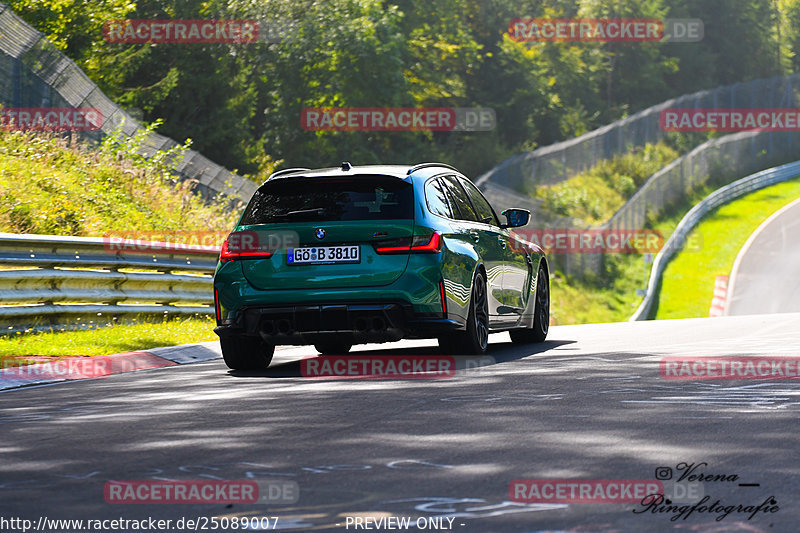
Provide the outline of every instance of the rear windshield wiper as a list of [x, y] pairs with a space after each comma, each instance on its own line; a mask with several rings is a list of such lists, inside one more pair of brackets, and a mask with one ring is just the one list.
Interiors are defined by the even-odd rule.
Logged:
[[327, 212], [327, 208], [321, 207], [317, 208], [290, 211], [282, 214], [273, 215], [276, 217], [287, 217], [299, 215], [310, 214], [323, 214]]

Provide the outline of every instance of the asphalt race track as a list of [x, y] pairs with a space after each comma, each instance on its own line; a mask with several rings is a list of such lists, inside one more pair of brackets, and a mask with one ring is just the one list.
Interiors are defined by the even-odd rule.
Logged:
[[[662, 379], [658, 366], [662, 356], [753, 356], [796, 357], [800, 351], [800, 314], [787, 314], [555, 327], [543, 345], [513, 346], [505, 334], [493, 335], [485, 366], [460, 370], [451, 379], [377, 380], [313, 380], [300, 375], [300, 358], [316, 353], [310, 348], [280, 350], [266, 373], [233, 375], [220, 360], [116, 375], [107, 378], [25, 388], [0, 393], [0, 516], [38, 521], [40, 517], [90, 519], [277, 517], [279, 531], [391, 531], [376, 527], [355, 529], [354, 518], [407, 517], [422, 524], [445, 524], [434, 531], [485, 532], [569, 531], [574, 532], [658, 531], [771, 532], [796, 531], [800, 520], [798, 434], [800, 414], [800, 382], [791, 380], [681, 381]], [[527, 503], [510, 501], [509, 484], [518, 479], [652, 480], [670, 467], [676, 479], [682, 463], [700, 465], [694, 473], [724, 474], [725, 480], [702, 482], [702, 491], [723, 506], [758, 505], [771, 496], [779, 509], [752, 517], [736, 510], [719, 520], [720, 513], [698, 512], [671, 522], [673, 514], [645, 512], [639, 503]], [[104, 498], [104, 484], [113, 480], [247, 480], [297, 483], [299, 501], [286, 504], [108, 504]], [[383, 346], [369, 353], [385, 355], [436, 354], [433, 342], [408, 342]]]
[[758, 228], [749, 242], [745, 245], [744, 254], [734, 267], [732, 278], [733, 283], [730, 288], [727, 314], [734, 315], [800, 312], [800, 237], [800, 201], [795, 201], [779, 211]]

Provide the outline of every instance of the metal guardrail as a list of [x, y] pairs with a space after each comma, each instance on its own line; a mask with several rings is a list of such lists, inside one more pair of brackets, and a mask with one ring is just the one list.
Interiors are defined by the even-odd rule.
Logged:
[[652, 309], [657, 293], [657, 289], [666, 266], [672, 258], [683, 246], [689, 234], [706, 214], [720, 206], [746, 194], [780, 182], [800, 176], [800, 161], [797, 161], [755, 173], [716, 190], [695, 206], [685, 215], [656, 257], [651, 270], [646, 295], [642, 302], [629, 321], [647, 320]]
[[180, 247], [173, 243], [147, 243], [94, 238], [0, 233], [0, 333], [54, 329], [77, 329], [127, 320], [138, 315], [213, 315], [212, 277], [216, 267], [219, 249], [207, 246]]
[[[732, 180], [744, 173], [750, 173], [797, 158], [800, 135], [796, 132], [744, 131], [710, 139], [651, 175], [637, 191], [608, 221], [594, 229], [625, 230], [643, 228], [649, 218], [657, 217], [670, 205], [674, 204], [710, 178]], [[589, 273], [600, 274], [603, 264], [603, 257], [597, 254], [555, 254], [551, 257], [563, 272], [582, 279]], [[482, 182], [481, 189], [491, 201], [508, 208], [527, 199], [527, 193], [500, 185], [494, 180]], [[541, 227], [556, 228], [584, 227], [585, 223], [580, 220], [561, 217], [548, 212], [547, 205], [534, 199], [535, 207], [530, 208]]]

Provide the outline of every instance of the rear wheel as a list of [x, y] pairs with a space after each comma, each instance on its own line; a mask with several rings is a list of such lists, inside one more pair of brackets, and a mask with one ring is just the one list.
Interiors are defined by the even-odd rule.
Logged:
[[475, 275], [470, 303], [466, 330], [453, 333], [439, 338], [439, 346], [443, 353], [454, 355], [480, 355], [485, 354], [488, 346], [489, 323], [488, 302], [486, 279], [479, 270]]
[[326, 341], [317, 343], [314, 346], [319, 353], [323, 355], [342, 355], [348, 353], [352, 347], [352, 343], [344, 341]]
[[537, 278], [534, 323], [532, 329], [519, 329], [510, 331], [510, 336], [513, 343], [528, 343], [541, 342], [545, 340], [549, 329], [549, 315], [550, 301], [549, 280], [546, 268], [541, 264]]
[[224, 361], [229, 368], [235, 370], [260, 370], [268, 368], [274, 353], [275, 346], [264, 342], [260, 337], [248, 336], [234, 336], [220, 339], [221, 349]]

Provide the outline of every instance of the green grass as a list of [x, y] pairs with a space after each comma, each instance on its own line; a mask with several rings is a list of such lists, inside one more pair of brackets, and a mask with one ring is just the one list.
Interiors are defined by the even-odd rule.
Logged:
[[[100, 146], [90, 147], [53, 135], [0, 130], [0, 204], [5, 207], [0, 214], [0, 231], [30, 234], [48, 234], [78, 236], [97, 236], [143, 232], [191, 232], [188, 236], [216, 238], [231, 228], [238, 213], [228, 210], [227, 200], [205, 201], [191, 191], [189, 183], [179, 182], [168, 172], [167, 153], [161, 153], [159, 158], [145, 160], [135, 153], [135, 140], [116, 144], [113, 134]], [[116, 325], [93, 330], [0, 335], [0, 364], [26, 356], [102, 355], [193, 342], [215, 340], [212, 318], [180, 318], [164, 321], [162, 317], [142, 318], [138, 324]]]
[[[668, 265], [661, 290], [657, 318], [686, 318], [707, 316], [713, 293], [714, 280], [717, 274], [729, 274], [738, 251], [752, 232], [771, 214], [800, 196], [800, 178], [758, 191], [712, 213], [710, 217], [723, 213], [715, 226], [704, 226], [708, 217], [688, 236], [686, 249]], [[554, 325], [627, 321], [641, 302], [641, 297], [635, 295], [636, 288], [643, 288], [647, 285], [642, 254], [610, 254], [606, 259], [604, 271], [600, 275], [582, 280], [566, 277], [559, 271], [554, 272], [551, 280], [552, 312]], [[657, 219], [648, 222], [647, 228], [659, 231], [666, 241], [680, 221], [693, 206], [716, 189], [717, 185], [709, 183], [695, 190]], [[676, 263], [680, 271], [674, 271]]]
[[[559, 184], [538, 188], [533, 195], [544, 200], [543, 207], [558, 214], [581, 219], [588, 224], [598, 225], [611, 218], [651, 175], [707, 139], [706, 134], [671, 134], [658, 144], [649, 144], [618, 157], [602, 161], [591, 169]], [[641, 297], [636, 295], [636, 289], [646, 288], [650, 265], [645, 265], [642, 254], [610, 254], [605, 257], [603, 272], [586, 276], [583, 280], [566, 276], [556, 269], [552, 277], [552, 306], [553, 324], [603, 323], [628, 320], [641, 302]], [[666, 240], [684, 215], [698, 202], [717, 187], [714, 178], [710, 178], [707, 184], [691, 192], [681, 201], [671, 206], [655, 220], [649, 220], [645, 228], [659, 231]]]
[[100, 236], [112, 232], [183, 230], [190, 231], [219, 231], [228, 229], [233, 225], [235, 214], [228, 211], [223, 200], [207, 204], [190, 191], [189, 182], [179, 183], [158, 166], [145, 164], [132, 158], [126, 159], [124, 154], [87, 148], [83, 145], [68, 142], [58, 136], [0, 130], [0, 205], [5, 206], [0, 215], [0, 232], [86, 236]]
[[800, 196], [800, 178], [757, 191], [719, 208], [706, 216], [690, 235], [687, 242], [695, 244], [691, 250], [686, 250], [677, 255], [666, 267], [659, 295], [658, 307], [655, 318], [662, 319], [707, 317], [712, 299], [716, 275], [729, 275], [738, 252], [752, 233], [765, 220], [773, 213]]
[[[645, 267], [643, 254], [610, 254], [605, 259], [604, 271], [599, 276], [589, 276], [584, 280], [572, 278], [568, 279], [560, 272], [556, 271], [552, 277], [552, 312], [554, 325], [627, 321], [641, 303], [642, 298], [636, 295], [636, 289], [646, 288], [651, 264]], [[671, 206], [655, 220], [649, 220], [645, 228], [658, 231], [666, 241], [682, 219], [694, 205], [716, 189], [718, 185], [709, 182], [691, 192], [681, 201]], [[690, 236], [687, 249], [696, 250], [700, 244], [695, 236]]]
[[617, 254], [621, 257], [610, 258], [608, 262], [614, 262], [614, 268], [606, 271], [602, 278], [606, 280], [605, 285], [574, 279], [567, 279], [561, 272], [555, 271], [551, 277], [551, 323], [556, 325], [581, 324], [626, 321], [633, 313], [641, 301], [640, 297], [636, 295], [636, 289], [643, 286], [644, 272], [642, 255], [638, 254]]
[[623, 155], [599, 162], [596, 166], [565, 181], [552, 185], [539, 186], [533, 193], [533, 197], [544, 200], [543, 207], [554, 214], [581, 219], [589, 224], [598, 225], [610, 219], [641, 186], [652, 175], [678, 157], [680, 153], [663, 142], [656, 144], [648, 144]]
[[214, 321], [213, 317], [202, 317], [198, 318], [175, 318], [152, 323], [122, 324], [89, 330], [15, 334], [0, 337], [0, 367], [12, 361], [19, 363], [18, 358], [25, 360], [25, 356], [87, 356], [104, 355], [131, 351], [146, 350], [151, 348], [181, 344], [218, 340], [217, 336], [213, 333]]

